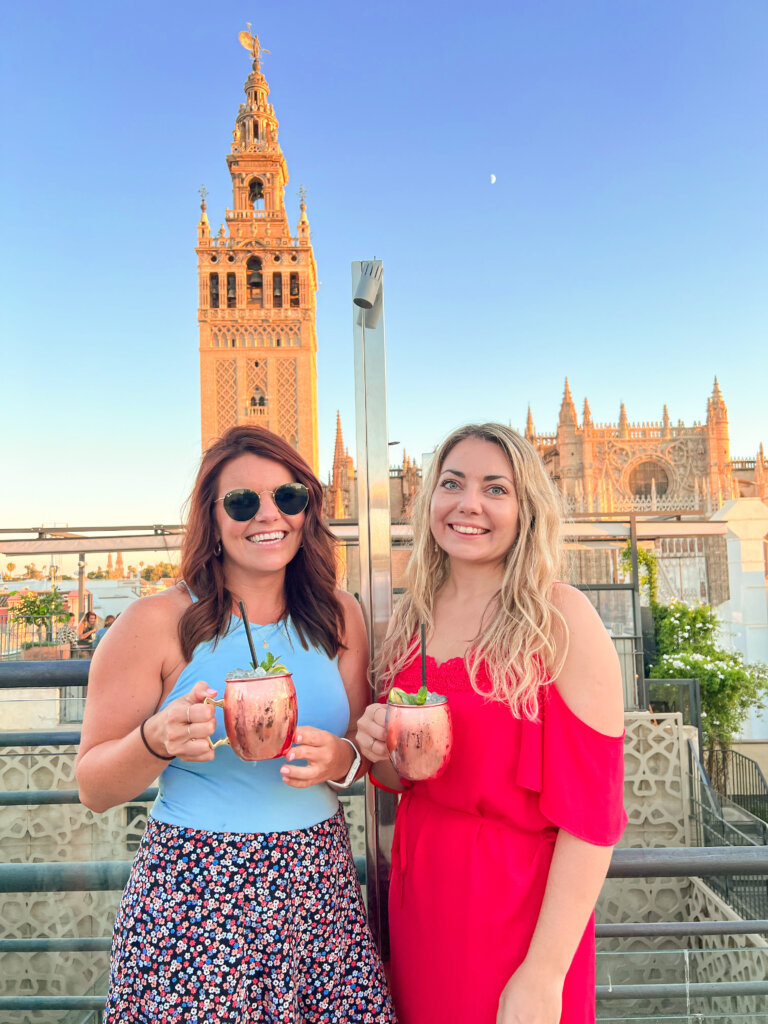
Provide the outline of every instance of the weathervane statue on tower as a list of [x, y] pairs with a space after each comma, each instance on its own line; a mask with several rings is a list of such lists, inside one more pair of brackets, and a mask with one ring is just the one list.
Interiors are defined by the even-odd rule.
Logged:
[[257, 35], [250, 34], [251, 23], [247, 23], [247, 31], [241, 31], [238, 36], [239, 41], [244, 48], [250, 51], [253, 57], [255, 70], [259, 70], [259, 59], [260, 53], [270, 53], [270, 51], [262, 47], [259, 42]]

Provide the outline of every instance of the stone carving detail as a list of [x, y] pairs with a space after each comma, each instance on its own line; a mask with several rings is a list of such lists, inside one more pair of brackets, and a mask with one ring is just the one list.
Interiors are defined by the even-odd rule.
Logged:
[[269, 395], [266, 360], [249, 360], [247, 364], [246, 376], [247, 378], [247, 398], [249, 403], [257, 388], [261, 390], [265, 396]]
[[217, 429], [220, 434], [237, 423], [237, 372], [235, 360], [218, 360], [216, 366], [216, 407]]
[[210, 347], [226, 349], [235, 348], [257, 348], [296, 347], [300, 346], [300, 329], [298, 325], [260, 326], [247, 327], [222, 324], [213, 324], [210, 330]]
[[277, 433], [295, 447], [298, 447], [298, 406], [297, 383], [297, 367], [295, 359], [280, 359], [277, 364], [277, 384], [278, 418]]
[[634, 439], [631, 445], [619, 439], [609, 439], [596, 445], [595, 458], [595, 476], [605, 473], [624, 496], [629, 497], [626, 482], [627, 471], [631, 466], [647, 460], [660, 462], [670, 474], [670, 492], [693, 492], [695, 479], [707, 476], [706, 447], [702, 440], [694, 436], [665, 442], [651, 439], [641, 443]]
[[680, 714], [651, 714], [647, 712], [632, 712], [625, 715], [625, 804], [629, 822], [620, 846], [639, 848], [688, 845], [690, 841], [685, 733]]

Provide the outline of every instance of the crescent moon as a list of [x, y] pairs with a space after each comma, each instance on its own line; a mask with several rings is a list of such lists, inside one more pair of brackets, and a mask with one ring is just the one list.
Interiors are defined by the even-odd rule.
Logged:
[[496, 176], [495, 174], [491, 174], [490, 177], [491, 184], [494, 184], [496, 181]]

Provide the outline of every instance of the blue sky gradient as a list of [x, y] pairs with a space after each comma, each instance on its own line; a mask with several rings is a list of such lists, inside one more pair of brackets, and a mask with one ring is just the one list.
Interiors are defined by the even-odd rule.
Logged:
[[388, 352], [389, 436], [417, 458], [459, 422], [495, 418], [523, 428], [529, 401], [538, 431], [554, 431], [566, 374], [579, 411], [587, 395], [595, 422], [616, 421], [623, 400], [631, 421], [659, 420], [666, 401], [673, 421], [703, 420], [716, 373], [729, 410], [732, 455], [750, 457], [767, 437], [767, 210], [768, 6], [763, 0], [675, 2], [646, 0], [456, 3], [242, 3], [58, 3], [29, 0], [2, 6], [3, 184], [2, 364], [1, 525], [177, 523], [197, 466], [200, 440], [195, 228], [202, 182], [214, 231], [232, 198], [225, 158], [250, 61], [236, 37], [249, 20], [270, 54], [263, 58], [291, 179], [285, 194], [290, 221], [298, 221], [298, 185], [305, 184], [321, 287], [318, 294], [320, 459], [324, 479], [332, 459], [336, 409], [354, 455], [350, 260], [384, 259]]

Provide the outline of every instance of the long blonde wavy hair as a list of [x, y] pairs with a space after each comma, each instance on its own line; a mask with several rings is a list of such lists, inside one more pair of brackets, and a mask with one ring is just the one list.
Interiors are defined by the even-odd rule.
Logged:
[[[518, 534], [507, 554], [503, 579], [489, 624], [472, 643], [465, 660], [472, 686], [480, 695], [507, 703], [515, 716], [534, 719], [538, 716], [540, 688], [558, 675], [566, 654], [568, 633], [565, 620], [550, 598], [560, 565], [561, 500], [532, 444], [514, 430], [498, 423], [470, 424], [452, 432], [439, 447], [429, 465], [413, 508], [412, 521], [414, 544], [406, 575], [408, 589], [396, 608], [385, 640], [375, 662], [374, 673], [379, 687], [385, 691], [418, 651], [420, 623], [431, 629], [436, 595], [450, 575], [450, 558], [436, 543], [430, 528], [430, 502], [448, 454], [463, 440], [475, 438], [499, 445], [510, 463], [519, 506]], [[480, 689], [478, 670], [483, 662], [491, 688]]]

